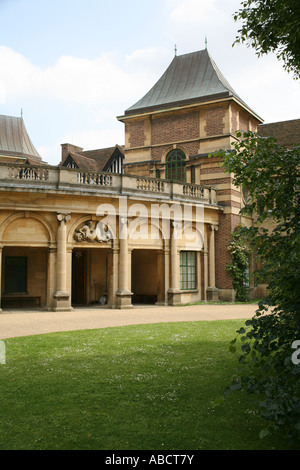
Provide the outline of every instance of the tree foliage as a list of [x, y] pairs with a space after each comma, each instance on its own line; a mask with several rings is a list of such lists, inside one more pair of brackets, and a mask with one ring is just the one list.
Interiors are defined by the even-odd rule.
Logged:
[[299, 0], [245, 0], [241, 2], [243, 7], [234, 14], [234, 20], [243, 22], [241, 28], [234, 44], [241, 43], [245, 43], [254, 48], [259, 56], [266, 54], [270, 52], [276, 53], [278, 59], [284, 62], [284, 67], [288, 72], [292, 72], [296, 78], [300, 78], [300, 4]]
[[232, 260], [230, 264], [228, 264], [227, 269], [230, 273], [233, 279], [233, 287], [236, 293], [236, 301], [245, 301], [249, 300], [248, 288], [249, 278], [250, 252], [248, 248], [241, 241], [239, 237], [236, 233], [232, 233], [232, 240], [228, 248], [230, 252]]
[[[247, 189], [250, 196], [240, 214], [253, 218], [251, 227], [240, 226], [235, 234], [254, 251], [262, 267], [254, 273], [259, 282], [268, 279], [268, 293], [266, 298], [262, 301], [256, 314], [240, 331], [241, 351], [238, 370], [229, 391], [245, 388], [251, 393], [259, 393], [263, 398], [260, 402], [263, 417], [270, 421], [275, 427], [284, 427], [295, 437], [300, 437], [300, 364], [294, 364], [292, 346], [295, 341], [300, 339], [300, 145], [290, 150], [278, 145], [275, 138], [264, 138], [252, 133], [237, 134], [242, 139], [233, 145], [233, 150], [217, 152], [223, 157], [225, 170], [234, 174], [234, 183]], [[230, 348], [235, 351], [238, 339], [234, 339]]]

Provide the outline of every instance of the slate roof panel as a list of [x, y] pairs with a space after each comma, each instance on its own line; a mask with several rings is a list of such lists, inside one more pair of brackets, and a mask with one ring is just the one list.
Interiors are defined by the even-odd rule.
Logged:
[[19, 156], [30, 157], [37, 161], [41, 161], [41, 158], [31, 141], [28, 134], [24, 123], [23, 118], [14, 117], [12, 116], [0, 115], [0, 154], [3, 155], [21, 157]]
[[208, 101], [232, 96], [239, 100], [242, 104], [249, 108], [238, 95], [223, 75], [206, 49], [204, 50], [179, 56], [175, 56], [168, 68], [157, 82], [143, 98], [125, 111], [125, 115], [141, 113], [159, 109], [163, 109], [195, 102], [196, 101]]

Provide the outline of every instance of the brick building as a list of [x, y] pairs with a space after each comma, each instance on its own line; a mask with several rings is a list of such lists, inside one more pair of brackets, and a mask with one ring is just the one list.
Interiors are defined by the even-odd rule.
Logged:
[[[290, 146], [300, 142], [300, 120], [267, 124], [239, 97], [219, 70], [207, 50], [175, 57], [163, 75], [148, 93], [117, 118], [125, 126], [125, 145], [89, 151], [71, 144], [62, 144], [62, 158], [59, 166], [50, 166], [44, 163], [31, 143], [22, 119], [0, 116], [0, 279], [2, 307], [38, 305], [49, 310], [66, 311], [75, 306], [101, 302], [111, 308], [130, 308], [135, 303], [153, 303], [173, 305], [204, 300], [234, 300], [232, 281], [225, 267], [230, 260], [228, 249], [232, 232], [241, 221], [239, 213], [244, 201], [241, 190], [233, 185], [233, 175], [224, 172], [219, 159], [208, 154], [220, 149], [230, 149], [238, 131], [258, 131], [263, 135], [276, 135], [283, 145]], [[250, 285], [252, 297], [263, 295], [266, 286]], [[243, 219], [243, 223], [251, 224], [251, 220]]]
[[[217, 67], [207, 50], [175, 57], [166, 71], [150, 91], [137, 103], [131, 107], [118, 119], [125, 124], [125, 160], [124, 171], [133, 174], [185, 181], [192, 184], [203, 185], [216, 189], [216, 202], [219, 207], [218, 228], [215, 235], [216, 251], [216, 285], [219, 298], [229, 300], [233, 299], [232, 280], [225, 267], [230, 261], [230, 255], [226, 249], [231, 239], [231, 234], [240, 221], [239, 212], [243, 203], [243, 197], [240, 189], [233, 186], [232, 176], [224, 172], [217, 158], [209, 158], [209, 154], [221, 148], [230, 150], [232, 141], [236, 139], [235, 131], [239, 130], [244, 131], [250, 130], [256, 132], [263, 121], [239, 96], [230, 85]], [[217, 294], [212, 294], [212, 298], [217, 298]]]

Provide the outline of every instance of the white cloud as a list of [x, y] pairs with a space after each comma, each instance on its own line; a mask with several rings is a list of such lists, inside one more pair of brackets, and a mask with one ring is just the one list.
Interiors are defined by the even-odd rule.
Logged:
[[216, 8], [215, 4], [215, 0], [206, 0], [208, 1], [200, 0], [184, 0], [178, 1], [170, 2], [170, 5], [174, 4], [174, 7], [170, 15], [170, 20], [174, 22], [187, 24], [188, 23], [198, 23], [199, 21], [203, 21], [208, 18], [212, 18], [212, 15], [219, 16], [219, 12]]
[[62, 135], [61, 139], [54, 144], [49, 146], [41, 146], [37, 148], [38, 151], [44, 161], [51, 165], [57, 165], [61, 160], [61, 144], [68, 143], [78, 146], [86, 150], [92, 150], [102, 148], [114, 147], [117, 144], [122, 145], [124, 138], [124, 131], [121, 125], [120, 128], [111, 126], [113, 128], [102, 128], [98, 130], [88, 130]]
[[5, 85], [1, 79], [0, 80], [0, 104], [5, 104], [6, 100], [6, 89]]
[[11, 49], [0, 45], [1, 80], [2, 86], [5, 90], [5, 97], [7, 101], [11, 98], [16, 98], [33, 90], [39, 91], [41, 78], [41, 71], [28, 60], [25, 57]]
[[[115, 118], [123, 113], [126, 108], [138, 100], [152, 86], [157, 68], [156, 62], [162, 61], [162, 55], [152, 50], [136, 51], [125, 57], [122, 66], [113, 55], [102, 54], [100, 58], [92, 60], [69, 56], [63, 56], [50, 67], [35, 66], [30, 60], [8, 47], [0, 46], [1, 75], [0, 80], [0, 103], [6, 104], [7, 114], [12, 114], [12, 109], [25, 107], [25, 124], [29, 124], [29, 114], [34, 122], [33, 132], [29, 134], [43, 159], [51, 164], [59, 164], [61, 153], [61, 143], [73, 143], [86, 149], [110, 147], [124, 142], [124, 126]], [[33, 118], [33, 113], [37, 114], [39, 119]]]
[[145, 49], [138, 49], [129, 54], [126, 55], [126, 68], [130, 73], [130, 74], [134, 73], [141, 77], [144, 81], [148, 82], [146, 86], [152, 86], [154, 77], [158, 74], [163, 72], [166, 68], [166, 64], [173, 58], [174, 54], [174, 49], [161, 46], [158, 46]]
[[[123, 129], [121, 126], [120, 129], [111, 129], [113, 128], [94, 130], [88, 130], [72, 134], [73, 135], [66, 135], [62, 142], [67, 143], [72, 143], [75, 145], [81, 146], [84, 150], [91, 150], [101, 148], [113, 147], [114, 145], [119, 144], [124, 140], [123, 133]], [[99, 143], [102, 145], [99, 148]]]
[[300, 93], [299, 82], [295, 81], [284, 69], [281, 63], [271, 54], [252, 61], [248, 64], [244, 64], [241, 68], [237, 68], [232, 81], [232, 85], [249, 106], [255, 111], [267, 122], [271, 122], [282, 121], [292, 119], [299, 119], [299, 111]]
[[[35, 66], [25, 57], [9, 48], [0, 45], [1, 81], [1, 90], [5, 90], [6, 99], [18, 99], [29, 96], [35, 98], [39, 95], [50, 97], [62, 102], [68, 102], [93, 106], [101, 106], [124, 101], [124, 97], [136, 95], [143, 87], [143, 78], [146, 79], [146, 74], [141, 72], [142, 68], [135, 72], [130, 70], [126, 71], [116, 64], [114, 58], [107, 54], [103, 54], [100, 58], [93, 60], [84, 59], [70, 56], [62, 56], [52, 67], [44, 68]], [[128, 58], [129, 62], [133, 63], [135, 58]]]
[[113, 61], [109, 56], [104, 55], [100, 58], [95, 60], [89, 60], [67, 56], [61, 57], [54, 67], [45, 71], [45, 85], [56, 99], [89, 105], [97, 105], [118, 102], [125, 94], [133, 91], [133, 84], [130, 75], [121, 70]]
[[179, 55], [204, 49], [206, 35], [208, 39], [208, 49], [221, 71], [235, 90], [246, 103], [267, 122], [272, 122], [299, 118], [299, 86], [283, 68], [283, 63], [279, 62], [274, 54], [258, 58], [254, 50], [243, 45], [231, 47], [238, 33], [241, 24], [234, 22], [233, 15], [241, 6], [241, 0], [166, 0], [169, 9], [168, 30], [168, 38], [177, 44]]

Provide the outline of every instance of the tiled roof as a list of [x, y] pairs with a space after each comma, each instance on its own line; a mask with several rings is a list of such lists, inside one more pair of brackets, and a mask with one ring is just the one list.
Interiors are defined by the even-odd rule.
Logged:
[[98, 170], [98, 166], [96, 161], [90, 158], [88, 158], [79, 154], [73, 153], [71, 153], [69, 154], [80, 169], [87, 170], [96, 171]]
[[109, 147], [111, 148], [100, 149], [81, 152], [79, 153], [82, 155], [86, 158], [90, 160], [94, 161], [99, 171], [103, 170], [115, 149], [115, 147]]
[[300, 119], [285, 121], [259, 125], [258, 133], [264, 137], [276, 137], [278, 143], [283, 146], [290, 148], [300, 144]]
[[116, 151], [124, 156], [124, 151], [122, 146], [116, 145], [115, 147], [111, 147], [103, 149], [92, 150], [86, 151], [81, 151], [75, 152], [69, 151], [65, 159], [61, 163], [62, 166], [67, 166], [63, 164], [65, 164], [70, 156], [74, 161], [78, 167], [83, 170], [94, 171], [106, 171], [108, 165], [114, 157]]

